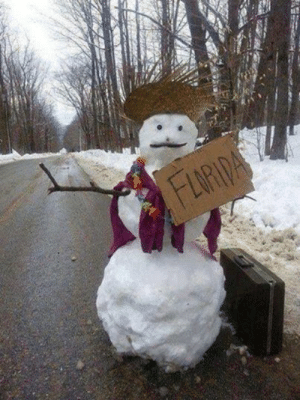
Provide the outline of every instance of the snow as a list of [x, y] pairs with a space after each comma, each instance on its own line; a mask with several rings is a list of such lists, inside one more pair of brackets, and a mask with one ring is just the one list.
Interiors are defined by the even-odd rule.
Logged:
[[[267, 233], [272, 229], [281, 230], [289, 228], [293, 228], [300, 234], [300, 142], [300, 127], [298, 126], [296, 130], [296, 136], [288, 136], [288, 147], [292, 149], [292, 153], [288, 157], [288, 162], [281, 160], [274, 161], [267, 158], [262, 162], [259, 160], [257, 146], [256, 131], [242, 131], [240, 136], [242, 140], [241, 148], [246, 159], [250, 164], [254, 173], [253, 178], [255, 189], [253, 196], [256, 200], [256, 202], [249, 200], [237, 203], [236, 210], [247, 218], [252, 219], [256, 226], [264, 229]], [[260, 133], [264, 142], [265, 128], [261, 128]]]
[[170, 245], [161, 253], [155, 252], [148, 254], [142, 252], [140, 243], [136, 240], [122, 247], [115, 252], [106, 268], [103, 281], [98, 290], [97, 301], [97, 307], [98, 313], [109, 336], [117, 351], [123, 354], [138, 355], [144, 358], [150, 358], [155, 360], [168, 372], [174, 371], [181, 367], [192, 367], [200, 360], [205, 352], [213, 343], [218, 335], [221, 324], [219, 310], [225, 297], [223, 271], [217, 262], [204, 258], [195, 245], [187, 244], [182, 255]]
[[0, 155], [0, 164], [7, 163], [11, 162], [16, 161], [22, 158], [20, 154], [14, 150], [12, 150], [12, 153], [5, 155]]
[[21, 160], [32, 159], [45, 158], [53, 156], [63, 155], [67, 153], [66, 149], [62, 148], [58, 153], [42, 153], [24, 154], [22, 157], [17, 151], [13, 150], [11, 151], [13, 152], [6, 155], [1, 155], [0, 153], [0, 165]]
[[139, 154], [138, 148], [137, 150], [137, 154], [130, 154], [130, 149], [123, 149], [123, 153], [113, 153], [109, 151], [108, 152], [101, 150], [93, 150], [83, 151], [79, 153], [76, 153], [76, 157], [85, 160], [94, 164], [104, 166], [109, 169], [114, 169], [120, 171], [126, 174], [129, 171], [132, 164]]

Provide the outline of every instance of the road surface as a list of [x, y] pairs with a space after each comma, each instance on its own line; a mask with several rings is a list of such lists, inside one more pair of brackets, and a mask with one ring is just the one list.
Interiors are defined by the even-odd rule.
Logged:
[[[1, 245], [0, 262], [1, 270], [0, 313], [1, 317], [0, 352], [2, 379], [0, 393], [0, 397], [18, 399], [62, 399], [93, 398], [88, 396], [100, 379], [90, 374], [86, 375], [84, 370], [89, 369], [93, 358], [106, 351], [100, 347], [108, 341], [102, 338], [95, 307], [96, 290], [101, 281], [110, 239], [110, 226], [108, 216], [109, 197], [94, 193], [54, 193], [47, 196], [47, 189], [52, 183], [38, 165], [40, 160], [33, 161], [27, 160], [0, 166], [1, 191], [0, 212], [0, 235]], [[87, 185], [87, 179], [72, 158], [55, 158], [44, 160], [59, 183], [67, 185]]]
[[[111, 234], [108, 215], [109, 197], [95, 193], [54, 193], [47, 196], [47, 189], [52, 184], [38, 165], [41, 160], [27, 160], [0, 166], [0, 376], [0, 400], [130, 400], [155, 399], [187, 400], [194, 399], [217, 400], [258, 400], [262, 399], [279, 400], [300, 400], [300, 385], [299, 364], [300, 344], [298, 338], [286, 338], [284, 350], [279, 361], [272, 357], [264, 359], [242, 356], [237, 349], [230, 357], [221, 349], [212, 349], [197, 367], [182, 373], [165, 374], [152, 362], [144, 362], [136, 357], [120, 359], [114, 352], [97, 316], [95, 305], [97, 289], [101, 281], [106, 263]], [[61, 185], [88, 185], [88, 179], [71, 156], [47, 158], [44, 162]]]

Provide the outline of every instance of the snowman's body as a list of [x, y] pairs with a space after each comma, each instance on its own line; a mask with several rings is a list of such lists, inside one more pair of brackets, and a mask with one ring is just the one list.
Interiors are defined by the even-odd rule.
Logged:
[[[139, 221], [141, 210], [140, 202], [133, 191], [129, 196], [119, 198], [118, 203], [120, 217], [126, 228], [137, 238], [118, 249], [112, 256], [105, 270], [103, 281], [98, 290], [97, 301], [98, 314], [113, 344], [119, 353], [138, 355], [142, 357], [154, 359], [168, 371], [183, 367], [194, 366], [216, 339], [221, 326], [220, 309], [225, 296], [223, 271], [217, 262], [204, 255], [192, 241], [203, 232], [210, 216], [210, 212], [185, 223], [185, 237], [183, 253], [179, 253], [171, 244], [171, 227], [170, 222], [165, 221], [164, 229], [163, 248], [161, 252], [143, 253], [139, 236]], [[145, 170], [153, 178], [152, 172], [193, 151], [197, 135], [195, 124], [185, 115], [160, 114], [149, 118], [144, 123], [139, 135], [141, 155], [146, 159]]]

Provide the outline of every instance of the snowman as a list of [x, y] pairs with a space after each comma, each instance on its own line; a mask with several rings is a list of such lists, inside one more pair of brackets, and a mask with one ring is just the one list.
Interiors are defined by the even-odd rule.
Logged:
[[[112, 199], [110, 212], [114, 239], [110, 252], [110, 260], [104, 271], [104, 278], [98, 290], [96, 303], [98, 315], [117, 352], [123, 355], [133, 355], [154, 360], [168, 372], [195, 366], [215, 341], [220, 331], [221, 323], [220, 309], [225, 297], [223, 269], [211, 255], [216, 249], [216, 240], [221, 228], [219, 210], [211, 211], [178, 226], [174, 225], [169, 211], [165, 206], [161, 193], [154, 180], [153, 171], [160, 169], [174, 160], [193, 151], [198, 133], [196, 123], [208, 106], [209, 98], [203, 90], [189, 85], [180, 80], [165, 79], [154, 83], [149, 83], [133, 91], [126, 100], [124, 107], [127, 117], [142, 124], [139, 134], [140, 156], [132, 166], [124, 181], [120, 182], [114, 189], [119, 190], [132, 189], [130, 195]], [[207, 236], [209, 252], [200, 250], [194, 240], [203, 233]]]

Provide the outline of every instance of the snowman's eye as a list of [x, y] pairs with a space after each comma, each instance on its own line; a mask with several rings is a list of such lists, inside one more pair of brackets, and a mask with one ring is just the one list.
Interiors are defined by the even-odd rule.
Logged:
[[158, 124], [160, 125], [157, 125], [157, 129], [160, 130], [162, 129], [162, 125]]
[[178, 128], [179, 131], [182, 131], [183, 130], [183, 126], [181, 124]]

